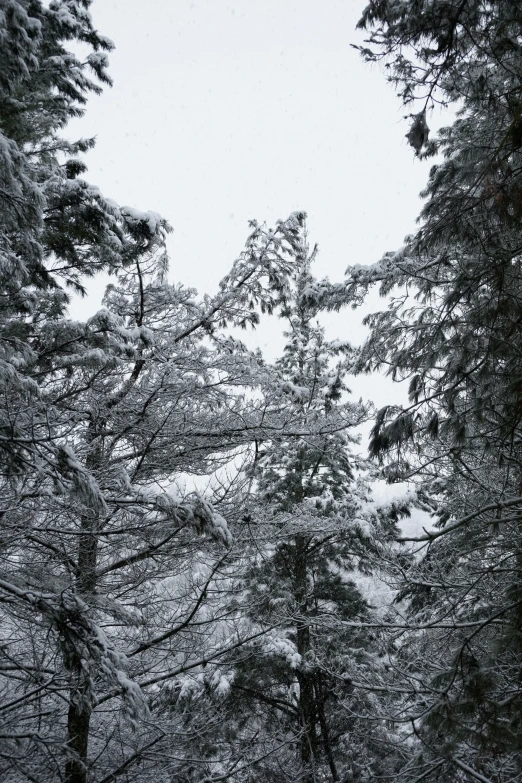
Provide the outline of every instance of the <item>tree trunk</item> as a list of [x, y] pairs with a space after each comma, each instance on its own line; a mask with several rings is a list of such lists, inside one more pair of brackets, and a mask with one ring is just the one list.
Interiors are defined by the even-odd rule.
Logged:
[[65, 777], [66, 783], [86, 783], [87, 777], [87, 757], [90, 723], [92, 708], [90, 703], [88, 690], [89, 684], [81, 671], [77, 669], [79, 680], [77, 688], [71, 689], [67, 723], [68, 733], [67, 747], [69, 752], [65, 767]]
[[302, 777], [303, 783], [315, 783], [316, 778], [315, 767], [318, 756], [318, 746], [316, 728], [316, 709], [313, 684], [313, 673], [307, 670], [307, 658], [311, 648], [310, 641], [310, 630], [307, 620], [308, 605], [307, 542], [304, 536], [297, 536], [295, 540], [294, 589], [297, 609], [297, 650], [302, 659], [303, 663], [297, 674], [299, 685], [299, 703], [301, 720], [300, 757], [303, 772]]
[[[68, 756], [65, 766], [65, 783], [86, 783], [88, 770], [88, 746], [92, 708], [91, 679], [89, 671], [82, 664], [81, 651], [74, 648], [68, 659], [67, 664], [71, 677], [67, 726], [67, 742]], [[80, 528], [81, 532], [78, 550], [76, 585], [77, 593], [88, 602], [95, 592], [98, 543], [99, 515], [94, 513], [82, 515]], [[86, 465], [91, 472], [100, 467], [102, 458], [99, 440], [87, 456]], [[93, 422], [89, 429], [92, 442], [96, 436], [95, 425]]]
[[329, 765], [333, 783], [339, 782], [339, 777], [332, 751], [330, 741], [330, 736], [324, 708], [326, 697], [323, 690], [323, 684], [322, 679], [319, 675], [315, 680], [316, 702], [319, 721], [324, 750]]

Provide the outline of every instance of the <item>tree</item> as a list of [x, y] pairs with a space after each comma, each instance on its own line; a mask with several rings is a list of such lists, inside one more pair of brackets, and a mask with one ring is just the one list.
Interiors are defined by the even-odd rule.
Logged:
[[[359, 354], [357, 369], [364, 372], [384, 369], [397, 380], [409, 380], [409, 406], [384, 408], [378, 413], [371, 443], [371, 452], [385, 461], [390, 480], [419, 478], [436, 511], [436, 528], [417, 539], [426, 548], [423, 557], [408, 568], [395, 567], [403, 596], [410, 598], [411, 643], [403, 646], [406, 700], [410, 704], [401, 717], [410, 721], [421, 744], [416, 768], [403, 771], [404, 780], [438, 778], [508, 781], [521, 778], [521, 670], [520, 529], [521, 514], [520, 391], [521, 366], [519, 354], [521, 316], [520, 227], [521, 16], [518, 2], [462, 0], [410, 0], [400, 3], [377, 0], [366, 7], [359, 26], [369, 31], [368, 46], [361, 51], [370, 62], [383, 59], [405, 105], [416, 106], [408, 138], [419, 156], [441, 155], [431, 171], [419, 228], [400, 251], [386, 254], [378, 265], [348, 270], [349, 294], [359, 303], [369, 286], [380, 281], [382, 294], [398, 291], [386, 311], [367, 317], [371, 335]], [[428, 142], [426, 114], [435, 101], [456, 105], [458, 119]], [[345, 300], [346, 288], [332, 286], [327, 294], [332, 307]]]
[[[4, 620], [5, 643], [2, 648], [2, 669], [6, 674], [4, 708], [8, 728], [15, 705], [31, 711], [43, 690], [54, 688], [54, 677], [38, 663], [36, 669], [26, 662], [17, 629], [25, 617], [41, 613], [59, 619], [72, 608], [48, 595], [34, 595], [12, 576], [13, 558], [31, 534], [31, 515], [26, 516], [27, 506], [36, 505], [39, 493], [35, 488], [46, 482], [76, 481], [79, 491], [97, 497], [84, 472], [69, 462], [59, 442], [65, 427], [47, 396], [47, 385], [55, 373], [63, 372], [76, 344], [76, 355], [86, 356], [100, 350], [107, 332], [73, 325], [63, 340], [64, 316], [68, 300], [64, 284], [79, 285], [80, 278], [102, 268], [113, 268], [122, 262], [120, 247], [125, 236], [130, 244], [137, 237], [118, 209], [78, 177], [84, 167], [74, 156], [93, 145], [88, 140], [69, 145], [57, 135], [70, 117], [80, 115], [88, 94], [101, 89], [88, 73], [107, 83], [105, 52], [113, 46], [94, 30], [88, 11], [89, 2], [42, 3], [5, 1], [0, 6], [1, 63], [0, 92], [0, 214], [0, 271], [2, 287], [0, 330], [2, 345], [0, 381], [3, 401], [1, 415], [3, 605], [11, 614], [11, 621]], [[25, 743], [42, 746], [47, 741], [18, 722], [13, 732], [5, 728], [6, 756], [25, 766]], [[62, 45], [73, 39], [91, 47], [85, 62], [81, 62]], [[11, 687], [19, 671], [27, 672], [26, 691], [12, 700]], [[157, 230], [142, 232], [142, 240], [158, 241], [165, 226], [158, 220]], [[29, 645], [34, 645], [34, 629], [29, 635]], [[47, 747], [52, 748], [55, 738], [53, 734]]]
[[226, 682], [216, 701], [212, 685], [219, 677], [214, 667], [203, 673], [192, 689], [192, 712], [198, 715], [198, 705], [205, 703], [217, 722], [200, 743], [193, 741], [191, 758], [198, 752], [237, 780], [366, 781], [397, 766], [397, 740], [378, 717], [371, 689], [382, 681], [383, 652], [371, 624], [379, 625], [357, 582], [362, 572], [369, 572], [382, 547], [396, 536], [396, 519], [405, 509], [393, 503], [386, 511], [372, 501], [370, 485], [374, 475], [364, 460], [352, 453], [356, 429], [370, 415], [368, 406], [347, 400], [346, 378], [352, 362], [352, 350], [346, 342], [328, 340], [317, 320], [323, 308], [312, 296], [317, 283], [310, 270], [316, 251], [309, 255], [303, 228], [303, 245], [295, 260], [292, 287], [280, 312], [286, 326], [286, 346], [265, 395], [275, 410], [283, 410], [293, 425], [289, 431], [260, 440], [252, 469], [253, 495], [245, 500], [243, 522], [238, 534], [244, 545], [237, 566], [243, 574], [232, 600], [241, 606], [252, 631], [265, 630], [265, 634], [236, 650], [234, 655], [224, 659]]
[[[198, 301], [195, 292], [167, 283], [166, 222], [156, 214], [117, 206], [79, 176], [86, 168], [75, 156], [92, 146], [92, 142], [65, 143], [58, 134], [70, 117], [80, 115], [88, 94], [100, 90], [87, 73], [108, 84], [105, 53], [113, 46], [92, 27], [88, 0], [43, 3], [6, 0], [0, 4], [1, 211], [0, 239], [2, 372], [1, 451], [2, 534], [0, 588], [2, 639], [0, 654], [1, 773], [14, 781], [64, 779], [72, 783], [131, 775], [166, 735], [148, 720], [148, 690], [195, 666], [202, 656], [222, 655], [219, 642], [202, 643], [200, 632], [212, 628], [214, 605], [208, 600], [209, 584], [218, 578], [229, 536], [225, 520], [201, 494], [175, 489], [176, 477], [210, 475], [255, 438], [285, 426], [281, 416], [269, 421], [263, 402], [245, 394], [266, 371], [261, 360], [227, 335], [226, 326], [256, 324], [258, 309], [272, 309], [284, 296], [299, 219], [295, 215], [272, 231], [254, 224], [247, 246], [215, 296]], [[118, 276], [109, 288], [104, 308], [85, 324], [67, 317], [68, 286], [81, 291], [83, 278], [105, 268]], [[64, 46], [71, 40], [92, 48], [83, 63]], [[140, 719], [143, 739], [131, 729]], [[131, 721], [122, 720], [121, 699]]]
[[[271, 232], [255, 225], [246, 249], [222, 284], [218, 296], [197, 302], [194, 292], [166, 282], [166, 259], [149, 242], [118, 275], [118, 284], [109, 286], [105, 307], [81, 331], [102, 332], [104, 350], [76, 354], [75, 324], [64, 321], [61, 328], [71, 350], [70, 361], [50, 368], [46, 383], [46, 401], [61, 424], [52, 441], [61, 459], [61, 481], [24, 475], [22, 485], [13, 485], [17, 506], [7, 518], [13, 532], [11, 546], [3, 552], [11, 561], [11, 583], [3, 586], [11, 597], [13, 580], [28, 611], [16, 607], [18, 635], [30, 635], [34, 601], [50, 603], [42, 616], [40, 635], [51, 635], [55, 642], [42, 658], [43, 643], [35, 643], [35, 653], [51, 675], [54, 731], [65, 717], [56, 702], [68, 694], [66, 779], [73, 782], [86, 780], [89, 742], [96, 751], [98, 771], [130, 762], [116, 752], [107, 736], [107, 706], [102, 724], [93, 713], [97, 705], [113, 703], [123, 694], [132, 719], [148, 714], [146, 700], [139, 690], [173, 678], [210, 653], [210, 645], [202, 645], [201, 630], [212, 625], [212, 611], [206, 599], [212, 579], [219, 579], [224, 553], [201, 540], [201, 533], [229, 545], [228, 525], [203, 496], [175, 488], [177, 475], [211, 475], [257, 437], [273, 429], [284, 429], [284, 419], [269, 417], [263, 399], [246, 399], [243, 389], [256, 385], [266, 372], [260, 359], [223, 332], [224, 325], [256, 321], [254, 301], [269, 309], [284, 290], [294, 217]], [[190, 576], [199, 558], [204, 582]], [[143, 757], [135, 746], [131, 755], [135, 764]], [[134, 220], [144, 222], [148, 215], [133, 211]], [[196, 646], [192, 623], [201, 626]], [[154, 616], [146, 610], [151, 602], [156, 605]], [[27, 535], [20, 520], [31, 525]], [[18, 654], [28, 655], [27, 645]]]

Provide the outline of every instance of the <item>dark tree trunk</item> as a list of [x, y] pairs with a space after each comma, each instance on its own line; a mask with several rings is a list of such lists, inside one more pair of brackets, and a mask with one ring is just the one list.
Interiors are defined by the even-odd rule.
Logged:
[[[82, 664], [81, 651], [73, 647], [73, 651], [69, 653], [67, 664], [71, 679], [67, 727], [67, 740], [68, 756], [65, 767], [65, 783], [86, 783], [88, 771], [88, 750], [92, 704], [90, 673]], [[94, 594], [96, 587], [96, 574], [98, 543], [99, 516], [95, 512], [84, 514], [81, 519], [81, 534], [79, 540], [76, 583], [77, 592], [88, 603]], [[102, 459], [100, 443], [98, 439], [86, 461], [87, 468], [93, 472], [100, 467]], [[94, 423], [90, 428], [91, 442], [96, 436]]]
[[317, 719], [313, 681], [314, 673], [307, 670], [307, 658], [310, 651], [310, 629], [307, 622], [308, 606], [307, 539], [303, 536], [297, 536], [295, 540], [294, 588], [297, 610], [297, 650], [303, 660], [303, 665], [297, 673], [300, 691], [299, 702], [301, 721], [300, 756], [303, 772], [302, 779], [303, 783], [315, 783], [315, 768], [318, 755], [318, 744], [316, 726]]
[[87, 757], [91, 714], [92, 710], [89, 698], [88, 687], [85, 677], [81, 677], [80, 681], [77, 687], [71, 690], [68, 714], [68, 735], [67, 746], [69, 754], [65, 767], [65, 777], [66, 783], [86, 783], [87, 777]]
[[324, 692], [323, 682], [321, 677], [317, 677], [315, 681], [316, 698], [317, 710], [324, 750], [329, 764], [332, 780], [335, 783], [340, 780], [332, 751], [328, 726], [324, 709], [324, 704], [326, 700], [326, 696]]

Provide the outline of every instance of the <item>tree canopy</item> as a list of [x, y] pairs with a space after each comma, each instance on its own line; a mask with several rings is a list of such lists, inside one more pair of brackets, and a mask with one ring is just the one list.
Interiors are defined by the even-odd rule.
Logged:
[[[417, 763], [403, 779], [446, 777], [494, 781], [518, 780], [521, 774], [520, 609], [520, 519], [521, 506], [520, 445], [520, 357], [521, 293], [519, 227], [521, 80], [520, 5], [509, 1], [450, 0], [391, 2], [370, 2], [359, 25], [368, 32], [368, 46], [361, 51], [368, 61], [382, 60], [405, 106], [413, 109], [408, 139], [420, 157], [434, 157], [417, 232], [406, 238], [404, 246], [368, 269], [350, 268], [347, 283], [356, 303], [375, 282], [390, 299], [388, 308], [367, 318], [371, 335], [359, 353], [356, 369], [366, 372], [380, 369], [409, 384], [409, 405], [383, 408], [377, 415], [370, 446], [371, 453], [383, 461], [390, 479], [416, 479], [433, 504], [436, 527], [417, 539], [418, 555], [412, 567], [396, 569], [402, 597], [408, 597], [411, 627], [423, 627], [402, 650], [404, 677], [418, 684], [403, 713], [420, 741]], [[454, 107], [456, 120], [428, 141], [426, 117], [435, 102]]]
[[[88, 97], [110, 84], [107, 54], [114, 45], [94, 29], [89, 0], [0, 0], [0, 777], [11, 783], [65, 783], [258, 781], [363, 783], [367, 781], [512, 783], [522, 780], [522, 259], [519, 237], [522, 214], [522, 11], [516, 0], [372, 0], [363, 11], [359, 26], [368, 35], [360, 54], [369, 62], [380, 62], [409, 114], [408, 142], [416, 156], [433, 160], [416, 232], [370, 267], [352, 266], [339, 284], [315, 278], [305, 213], [297, 210], [272, 228], [252, 220], [245, 246], [213, 294], [201, 295], [170, 278], [167, 248], [168, 222], [155, 212], [118, 205], [85, 180], [84, 156], [94, 140], [65, 141], [66, 122], [82, 115]], [[360, 348], [329, 337], [319, 321], [325, 310], [359, 306], [376, 283], [386, 300], [382, 311], [366, 316], [369, 336]], [[349, 399], [349, 374], [382, 372], [408, 385], [408, 402], [379, 409]], [[271, 316], [285, 325], [283, 354], [272, 364], [238, 340], [238, 328], [259, 327]], [[86, 280], [104, 270], [112, 275], [100, 310], [83, 323], [69, 313], [70, 294], [85, 292]], [[402, 518], [420, 507], [433, 516], [422, 534], [409, 539], [401, 530]], [[453, 108], [451, 124], [430, 136], [431, 109], [438, 104]], [[358, 427], [374, 417], [369, 458], [358, 453]], [[378, 480], [407, 486], [402, 500], [378, 499]]]

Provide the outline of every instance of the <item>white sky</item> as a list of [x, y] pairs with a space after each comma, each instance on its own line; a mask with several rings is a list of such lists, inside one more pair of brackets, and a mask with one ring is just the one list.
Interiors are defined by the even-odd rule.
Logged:
[[[88, 179], [118, 203], [161, 213], [175, 228], [169, 242], [173, 278], [211, 294], [243, 247], [251, 217], [270, 224], [297, 209], [306, 210], [311, 243], [320, 243], [315, 273], [339, 281], [349, 263], [368, 264], [378, 260], [384, 251], [401, 246], [404, 235], [412, 230], [421, 205], [417, 195], [426, 182], [430, 164], [418, 162], [403, 136], [408, 129], [405, 113], [381, 69], [365, 65], [350, 44], [363, 41], [354, 28], [366, 0], [115, 0], [97, 0], [91, 8], [96, 27], [117, 44], [110, 58], [114, 87], [91, 99], [85, 117], [69, 125], [69, 137], [97, 136], [97, 148], [88, 155]], [[347, 313], [330, 321], [336, 336], [359, 342], [363, 334], [360, 314]], [[398, 392], [382, 381], [355, 380], [353, 390], [383, 404]], [[91, 315], [99, 306], [104, 283], [97, 281], [88, 300], [74, 303], [74, 318]], [[269, 353], [273, 342], [270, 329], [255, 338]]]

